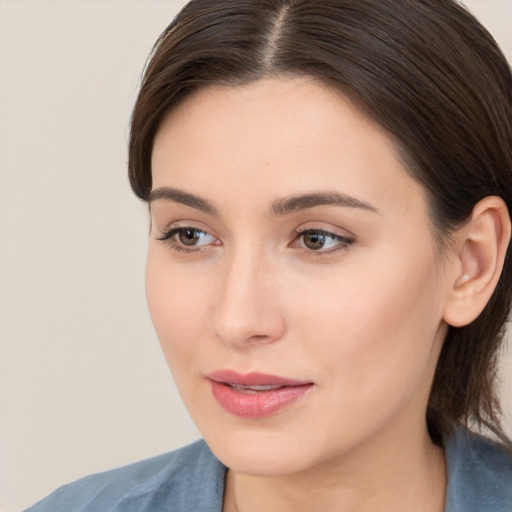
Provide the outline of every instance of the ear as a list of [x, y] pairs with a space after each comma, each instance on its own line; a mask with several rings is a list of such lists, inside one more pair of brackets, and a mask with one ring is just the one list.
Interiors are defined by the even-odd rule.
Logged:
[[511, 223], [506, 204], [501, 198], [494, 196], [489, 196], [480, 201], [475, 207], [469, 221], [455, 233], [456, 243], [456, 251], [455, 258], [449, 266], [449, 291], [447, 300], [445, 304], [443, 318], [447, 324], [456, 327], [461, 327], [467, 325], [477, 318], [488, 302], [498, 282], [504, 263], [505, 257], [511, 234]]

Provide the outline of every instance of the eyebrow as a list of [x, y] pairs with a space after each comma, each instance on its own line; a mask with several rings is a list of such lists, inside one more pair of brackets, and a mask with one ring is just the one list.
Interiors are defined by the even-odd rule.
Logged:
[[159, 200], [165, 200], [170, 201], [194, 208], [211, 215], [218, 215], [217, 209], [213, 205], [212, 203], [195, 195], [176, 189], [168, 187], [162, 187], [150, 192], [148, 201], [151, 206], [152, 202]]
[[271, 216], [279, 216], [288, 214], [294, 212], [320, 206], [338, 206], [363, 209], [371, 212], [378, 213], [377, 209], [368, 203], [354, 197], [344, 194], [330, 191], [328, 192], [317, 192], [297, 195], [277, 200], [273, 202], [269, 212]]
[[[378, 213], [377, 209], [368, 203], [354, 197], [341, 193], [327, 191], [329, 192], [318, 192], [302, 194], [287, 197], [273, 201], [267, 215], [274, 217], [286, 215], [293, 212], [304, 210], [320, 206], [338, 206], [361, 209], [372, 212]], [[149, 204], [158, 200], [166, 200], [194, 208], [211, 215], [218, 215], [218, 212], [214, 205], [209, 201], [193, 194], [169, 187], [161, 187], [151, 192], [148, 200]]]

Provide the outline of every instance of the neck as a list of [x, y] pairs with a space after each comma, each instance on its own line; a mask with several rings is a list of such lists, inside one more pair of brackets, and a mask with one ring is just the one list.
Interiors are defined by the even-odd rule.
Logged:
[[366, 512], [378, 510], [382, 512], [397, 512], [414, 510], [420, 512], [440, 512], [444, 511], [445, 491], [447, 478], [443, 451], [431, 442], [425, 426], [418, 434], [410, 433], [399, 442], [378, 446], [372, 442], [338, 458], [323, 462], [307, 470], [289, 475], [269, 476], [254, 476], [228, 471], [226, 484], [224, 512], [254, 512], [264, 510], [268, 512], [316, 512]]

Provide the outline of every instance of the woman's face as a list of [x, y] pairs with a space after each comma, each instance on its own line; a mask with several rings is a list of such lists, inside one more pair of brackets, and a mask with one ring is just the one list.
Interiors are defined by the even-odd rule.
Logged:
[[254, 474], [289, 474], [348, 457], [371, 448], [372, 455], [415, 431], [426, 435], [425, 412], [432, 377], [446, 328], [442, 318], [447, 286], [442, 259], [435, 245], [423, 190], [405, 171], [390, 138], [342, 97], [310, 79], [267, 79], [241, 87], [214, 86], [196, 92], [166, 118], [156, 136], [153, 152], [152, 226], [147, 266], [147, 297], [152, 318], [170, 368], [188, 410], [213, 452], [233, 470]]

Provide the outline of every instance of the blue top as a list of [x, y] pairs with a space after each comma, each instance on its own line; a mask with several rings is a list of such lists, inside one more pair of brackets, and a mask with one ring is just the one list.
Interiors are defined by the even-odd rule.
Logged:
[[[221, 512], [226, 468], [212, 453], [205, 442], [201, 440], [175, 451], [113, 470], [86, 477], [60, 488], [39, 503], [29, 508], [24, 512], [154, 512], [158, 511], [179, 512]], [[512, 512], [512, 458], [498, 446], [483, 438], [475, 436], [460, 428], [446, 443], [445, 450], [448, 473], [448, 485], [445, 512]]]

